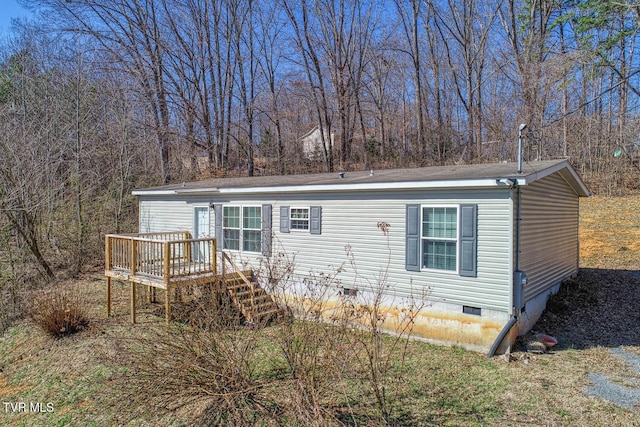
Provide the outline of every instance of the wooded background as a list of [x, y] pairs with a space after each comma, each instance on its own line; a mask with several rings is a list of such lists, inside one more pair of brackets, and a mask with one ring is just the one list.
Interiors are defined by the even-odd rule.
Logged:
[[[524, 123], [525, 161], [567, 156], [595, 194], [620, 195], [640, 188], [639, 138], [640, 63], [635, 49], [640, 23], [640, 1], [449, 0], [19, 0], [35, 12], [33, 21], [16, 21], [0, 45], [0, 281], [4, 302], [16, 298], [17, 284], [52, 279], [61, 272], [76, 275], [88, 266], [100, 267], [104, 233], [137, 230], [133, 188], [214, 176], [261, 175], [506, 161], [515, 161], [519, 125]], [[315, 153], [304, 152], [304, 135], [315, 129], [322, 133]]]

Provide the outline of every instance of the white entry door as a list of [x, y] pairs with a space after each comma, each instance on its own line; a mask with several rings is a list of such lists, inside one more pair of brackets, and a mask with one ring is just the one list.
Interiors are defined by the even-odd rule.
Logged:
[[[194, 238], [198, 239], [210, 237], [210, 228], [209, 207], [196, 207], [194, 210]], [[206, 261], [210, 259], [210, 249], [207, 243], [201, 242], [195, 244], [192, 250], [195, 260], [200, 261]]]

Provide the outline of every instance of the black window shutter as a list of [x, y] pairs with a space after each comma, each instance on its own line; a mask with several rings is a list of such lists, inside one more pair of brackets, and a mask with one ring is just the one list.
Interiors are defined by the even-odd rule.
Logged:
[[319, 206], [310, 206], [310, 234], [315, 234], [319, 235], [321, 233], [322, 225], [321, 227], [322, 208]]
[[285, 233], [289, 233], [290, 231], [290, 207], [288, 206], [281, 206], [280, 209], [280, 232]]
[[420, 271], [420, 205], [416, 204], [406, 205], [406, 252], [405, 267], [407, 271]]
[[264, 204], [262, 207], [262, 219], [261, 242], [261, 251], [262, 255], [267, 256], [271, 256], [272, 236], [272, 205], [268, 204]]
[[460, 276], [476, 277], [477, 273], [477, 205], [473, 204], [465, 204], [460, 206], [460, 248], [459, 253], [460, 261]]
[[223, 210], [221, 204], [214, 204], [215, 224], [214, 226], [215, 230], [216, 245], [218, 250], [224, 249], [223, 238], [223, 231], [222, 227], [223, 223]]

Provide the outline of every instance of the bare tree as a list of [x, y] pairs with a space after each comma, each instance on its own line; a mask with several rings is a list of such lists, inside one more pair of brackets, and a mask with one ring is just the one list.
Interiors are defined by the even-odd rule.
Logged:
[[548, 86], [546, 80], [546, 66], [551, 55], [550, 44], [554, 35], [552, 29], [560, 10], [560, 2], [556, 0], [525, 0], [521, 2], [514, 0], [508, 0], [501, 2], [505, 5], [498, 8], [498, 13], [514, 57], [519, 81], [518, 89], [521, 94], [523, 111], [521, 117], [523, 123], [528, 123], [530, 128], [538, 130], [537, 139], [541, 142], [544, 137], [542, 130], [545, 124], [545, 112], [547, 105]]
[[321, 60], [316, 46], [319, 36], [314, 32], [318, 30], [312, 26], [312, 10], [306, 0], [302, 0], [298, 3], [290, 0], [282, 0], [282, 4], [294, 32], [296, 45], [301, 53], [301, 58], [304, 71], [308, 80], [309, 90], [315, 109], [322, 146], [326, 170], [330, 172], [334, 170], [334, 163], [333, 142], [331, 137], [332, 131], [332, 116], [329, 105], [330, 101], [325, 81], [325, 71], [321, 64]]
[[164, 28], [157, 0], [79, 0], [71, 2], [55, 0], [25, 0], [26, 5], [43, 9], [52, 26], [56, 31], [89, 36], [103, 48], [107, 57], [117, 60], [130, 76], [135, 76], [142, 94], [148, 103], [148, 109], [151, 114], [161, 165], [161, 180], [164, 184], [170, 180], [170, 112], [164, 63], [165, 53], [163, 38]]
[[409, 56], [411, 61], [414, 84], [413, 91], [416, 103], [415, 108], [417, 116], [417, 142], [420, 152], [420, 157], [425, 159], [427, 151], [427, 145], [425, 131], [425, 120], [424, 115], [426, 108], [424, 100], [422, 64], [422, 57], [419, 30], [422, 7], [421, 0], [394, 0], [399, 16], [407, 43], [407, 47], [402, 51]]
[[257, 61], [254, 31], [254, 0], [238, 0], [231, 2], [230, 7], [233, 32], [233, 43], [238, 74], [240, 103], [244, 114], [243, 121], [246, 127], [239, 137], [240, 141], [244, 140], [247, 176], [254, 176], [254, 148], [255, 144], [254, 137], [255, 115], [255, 91], [257, 76]]
[[25, 41], [31, 45], [25, 46], [2, 64], [2, 75], [7, 85], [3, 101], [0, 105], [1, 128], [0, 133], [0, 212], [13, 232], [18, 248], [33, 257], [40, 272], [46, 279], [54, 279], [55, 273], [46, 254], [46, 237], [41, 223], [46, 223], [45, 215], [52, 213], [49, 209], [54, 203], [52, 199], [64, 187], [64, 150], [61, 143], [64, 132], [59, 124], [64, 121], [59, 115], [63, 110], [58, 105], [52, 82], [58, 76], [54, 73], [42, 73], [34, 56], [35, 44]]
[[268, 101], [261, 112], [268, 117], [269, 122], [275, 127], [277, 170], [278, 174], [284, 174], [286, 170], [285, 147], [282, 122], [282, 116], [279, 98], [282, 83], [278, 76], [282, 55], [279, 45], [284, 42], [284, 20], [280, 19], [280, 6], [269, 1], [262, 1], [257, 4], [258, 9], [257, 16], [258, 24], [256, 25], [257, 29], [256, 41], [260, 58], [258, 65], [264, 80], [268, 95]]
[[432, 2], [428, 5], [434, 12], [434, 23], [438, 29], [450, 68], [458, 97], [466, 113], [467, 119], [467, 142], [475, 151], [475, 157], [481, 157], [482, 153], [483, 126], [482, 103], [483, 99], [482, 92], [485, 67], [487, 45], [496, 15], [496, 9], [488, 10], [474, 0], [448, 0], [444, 11]]

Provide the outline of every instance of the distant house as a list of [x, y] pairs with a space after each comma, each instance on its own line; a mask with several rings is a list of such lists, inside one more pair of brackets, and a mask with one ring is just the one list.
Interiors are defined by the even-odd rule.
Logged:
[[[391, 304], [430, 288], [429, 305], [420, 314], [414, 331], [418, 336], [431, 341], [491, 352], [503, 350], [531, 328], [544, 310], [548, 296], [557, 291], [561, 282], [578, 273], [578, 228], [579, 198], [590, 195], [588, 189], [569, 163], [563, 159], [527, 163], [522, 173], [516, 173], [515, 163], [504, 163], [286, 176], [216, 179], [137, 190], [140, 207], [140, 233], [188, 229], [196, 236], [208, 235], [217, 237], [218, 248], [256, 267], [260, 260], [284, 252], [295, 255], [295, 271], [300, 282], [311, 272], [330, 272], [342, 266], [342, 282], [365, 293], [389, 261], [386, 304]], [[368, 275], [372, 280], [359, 280], [345, 253], [348, 244], [358, 264], [358, 276]], [[380, 221], [390, 225], [387, 237], [376, 226]], [[389, 318], [384, 321], [391, 325], [398, 319]]]
[[[303, 152], [307, 158], [312, 158], [318, 157], [323, 151], [322, 135], [319, 126], [316, 126], [300, 138]], [[331, 132], [329, 137], [329, 132], [326, 128], [323, 133], [325, 142], [324, 146], [328, 147], [330, 143], [333, 146], [335, 139], [335, 133]]]

